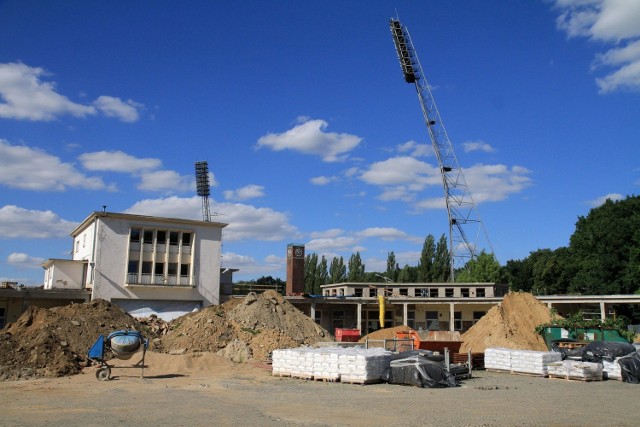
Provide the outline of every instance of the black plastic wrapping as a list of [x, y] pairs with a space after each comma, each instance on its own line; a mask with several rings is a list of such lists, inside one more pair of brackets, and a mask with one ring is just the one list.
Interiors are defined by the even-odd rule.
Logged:
[[632, 353], [636, 352], [635, 347], [631, 344], [622, 342], [604, 341], [594, 341], [579, 349], [578, 349], [582, 356], [582, 360], [588, 362], [600, 363], [604, 360], [611, 362], [616, 358], [625, 356]]
[[618, 360], [621, 370], [622, 380], [629, 383], [638, 384], [640, 383], [640, 351], [636, 351], [636, 352], [620, 358]]
[[438, 362], [432, 361], [418, 355], [406, 358], [393, 360], [391, 363], [387, 381], [392, 384], [402, 384], [428, 388], [447, 387], [454, 387], [458, 385], [455, 377], [451, 374]]

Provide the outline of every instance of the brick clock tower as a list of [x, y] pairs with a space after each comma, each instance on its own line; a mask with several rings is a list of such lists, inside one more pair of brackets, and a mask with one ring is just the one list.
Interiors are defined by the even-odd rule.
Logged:
[[300, 244], [288, 244], [287, 249], [287, 264], [286, 295], [290, 296], [293, 295], [302, 295], [304, 292], [304, 257], [305, 259], [304, 245]]

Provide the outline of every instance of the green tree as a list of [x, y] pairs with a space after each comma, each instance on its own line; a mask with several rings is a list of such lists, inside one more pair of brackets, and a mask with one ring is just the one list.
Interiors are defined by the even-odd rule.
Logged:
[[625, 199], [615, 202], [608, 200], [602, 205], [591, 210], [586, 217], [579, 217], [575, 230], [570, 239], [569, 248], [575, 269], [575, 274], [571, 281], [570, 291], [586, 294], [628, 294], [633, 293], [640, 288], [640, 220], [640, 196], [629, 196]]
[[399, 266], [396, 261], [395, 255], [393, 251], [388, 253], [386, 276], [386, 277], [390, 279], [391, 281], [396, 282], [398, 277], [399, 271]]
[[413, 267], [406, 264], [399, 272], [397, 280], [398, 283], [414, 283], [418, 282], [418, 267]]
[[451, 272], [451, 256], [446, 236], [443, 233], [436, 245], [434, 261], [433, 266], [432, 281], [438, 283], [448, 282], [450, 280]]
[[317, 254], [313, 253], [305, 255], [304, 276], [304, 292], [307, 294], [313, 294], [315, 284], [316, 276], [316, 272], [318, 264], [318, 258]]
[[500, 272], [500, 265], [493, 254], [483, 251], [473, 259], [469, 260], [461, 270], [457, 274], [456, 281], [461, 282], [497, 282]]
[[435, 239], [433, 235], [429, 234], [426, 238], [424, 242], [418, 266], [418, 274], [417, 281], [420, 283], [429, 283], [433, 282], [434, 264], [436, 256], [436, 250]]
[[327, 260], [323, 254], [321, 259], [316, 269], [316, 272], [314, 280], [314, 285], [312, 291], [313, 294], [318, 295], [322, 295], [322, 290], [321, 286], [327, 284], [328, 280]]
[[346, 267], [344, 264], [344, 260], [342, 256], [340, 257], [334, 257], [330, 265], [329, 272], [329, 283], [342, 283], [346, 281]]
[[347, 281], [352, 282], [363, 282], [365, 277], [365, 266], [362, 262], [359, 252], [355, 253], [357, 254], [352, 254], [349, 260], [348, 264], [348, 268]]

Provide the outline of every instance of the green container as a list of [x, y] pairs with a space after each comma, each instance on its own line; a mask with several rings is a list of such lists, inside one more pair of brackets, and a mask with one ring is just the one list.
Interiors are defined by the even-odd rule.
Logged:
[[569, 330], [560, 326], [550, 325], [546, 325], [543, 330], [542, 335], [548, 348], [551, 350], [554, 342], [581, 342], [604, 341], [624, 342], [629, 343], [626, 339], [619, 334], [618, 330], [614, 329], [600, 328], [577, 328]]

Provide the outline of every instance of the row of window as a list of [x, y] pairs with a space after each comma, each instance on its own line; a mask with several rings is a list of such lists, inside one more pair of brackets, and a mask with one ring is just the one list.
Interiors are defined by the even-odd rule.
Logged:
[[181, 276], [188, 276], [190, 271], [190, 264], [186, 263], [182, 263], [180, 264], [171, 262], [167, 263], [161, 262], [144, 261], [141, 263], [137, 260], [130, 260], [128, 264], [128, 274], [146, 274], [165, 275], [174, 276], [179, 274]]
[[[415, 297], [423, 297], [436, 298], [440, 297], [439, 288], [415, 288]], [[340, 288], [341, 289], [332, 289], [323, 291], [325, 296], [344, 296], [344, 289]], [[460, 288], [460, 297], [467, 298], [471, 296], [470, 288]], [[486, 297], [486, 292], [485, 288], [475, 288], [475, 297]], [[354, 288], [354, 297], [364, 297], [364, 288]], [[453, 288], [445, 288], [444, 297], [454, 297], [455, 293]], [[397, 293], [401, 296], [409, 296], [409, 288], [399, 288]], [[375, 291], [370, 289], [369, 296], [375, 296]]]
[[168, 244], [172, 246], [191, 246], [192, 237], [192, 233], [186, 232], [164, 230], [152, 229], [132, 228], [130, 231], [130, 242], [135, 243], [151, 244], [155, 243], [159, 245], [162, 244]]

